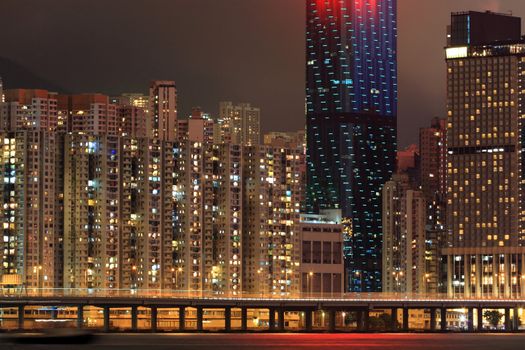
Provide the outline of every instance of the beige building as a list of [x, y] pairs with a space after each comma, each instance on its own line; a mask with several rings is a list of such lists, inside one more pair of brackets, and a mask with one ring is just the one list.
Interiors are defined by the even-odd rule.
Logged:
[[338, 296], [344, 292], [344, 270], [343, 247], [344, 227], [341, 221], [341, 214], [339, 210], [329, 210], [321, 212], [321, 215], [301, 215], [300, 220], [297, 224], [296, 230], [300, 238], [300, 266], [299, 270], [301, 278], [300, 290], [303, 295], [322, 295], [323, 297]]

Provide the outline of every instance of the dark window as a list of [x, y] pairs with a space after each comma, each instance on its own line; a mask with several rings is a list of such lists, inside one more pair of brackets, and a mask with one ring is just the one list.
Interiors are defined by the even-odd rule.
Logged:
[[331, 246], [331, 242], [323, 242], [323, 264], [331, 264], [332, 262]]
[[302, 254], [302, 259], [303, 263], [311, 263], [311, 241], [303, 241]]
[[313, 244], [313, 259], [312, 259], [314, 264], [320, 264], [321, 262], [321, 242], [319, 241], [314, 241]]

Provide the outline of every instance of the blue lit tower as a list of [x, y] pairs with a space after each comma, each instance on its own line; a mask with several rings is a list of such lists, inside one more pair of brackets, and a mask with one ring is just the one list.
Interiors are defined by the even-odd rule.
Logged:
[[397, 103], [396, 16], [397, 0], [306, 0], [307, 12], [307, 91], [307, 142], [308, 178], [307, 209], [313, 212], [336, 208], [341, 209], [345, 220], [351, 227], [345, 238], [345, 256], [348, 291], [381, 291], [382, 206], [381, 197], [382, 186], [392, 175], [395, 165], [396, 149]]

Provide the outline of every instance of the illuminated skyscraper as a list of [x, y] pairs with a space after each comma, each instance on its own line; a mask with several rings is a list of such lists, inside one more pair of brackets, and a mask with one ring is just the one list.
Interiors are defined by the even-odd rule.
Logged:
[[396, 15], [397, 0], [307, 0], [307, 51], [306, 55], [307, 69], [306, 103], [307, 111], [307, 206], [309, 211], [316, 212], [323, 209], [341, 209], [345, 222], [353, 222], [345, 241], [346, 286], [349, 291], [381, 291], [381, 252], [382, 240], [381, 187], [391, 176], [395, 166], [396, 148], [397, 102]]
[[[525, 295], [525, 242], [524, 177], [525, 162], [523, 158], [525, 109], [525, 42], [521, 36], [520, 19], [512, 16], [492, 13], [465, 12], [453, 14], [449, 40], [451, 44], [446, 50], [447, 59], [448, 105], [447, 132], [447, 219], [448, 241], [443, 253], [447, 260], [447, 290], [451, 296], [502, 297], [517, 297]], [[474, 28], [500, 28], [491, 33]]]

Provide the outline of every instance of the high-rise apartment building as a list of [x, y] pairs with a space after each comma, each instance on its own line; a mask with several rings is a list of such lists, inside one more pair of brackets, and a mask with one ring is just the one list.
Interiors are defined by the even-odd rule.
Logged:
[[216, 138], [216, 142], [220, 142], [247, 145], [256, 145], [260, 144], [260, 109], [252, 106], [248, 103], [242, 103], [235, 105], [231, 102], [221, 102], [219, 108], [218, 133]]
[[442, 198], [446, 195], [446, 159], [447, 155], [446, 140], [446, 119], [437, 118], [433, 118], [430, 127], [421, 128], [419, 133], [420, 161], [420, 177], [422, 189], [428, 199], [432, 199], [437, 195]]
[[198, 107], [193, 107], [191, 116], [187, 119], [180, 119], [177, 121], [178, 139], [181, 144], [188, 140], [201, 143], [214, 143], [215, 124], [214, 120], [209, 115], [205, 113]]
[[153, 81], [150, 86], [149, 111], [149, 116], [147, 126], [147, 133], [149, 138], [173, 142], [177, 140], [176, 136], [177, 118], [177, 92], [175, 84], [173, 81]]
[[437, 268], [439, 264], [438, 243], [432, 232], [427, 231], [426, 223], [427, 217], [425, 196], [422, 191], [413, 188], [412, 182], [407, 174], [400, 173], [393, 176], [391, 180], [386, 183], [383, 190], [383, 292], [396, 293], [433, 293], [437, 292], [438, 278]]
[[21, 129], [37, 129], [51, 131], [56, 130], [57, 126], [57, 95], [44, 90], [24, 89], [16, 89], [14, 90], [5, 90], [4, 95], [5, 101], [2, 105], [0, 124], [0, 129], [8, 131], [15, 131]]
[[[450, 41], [451, 45], [446, 50], [447, 59], [448, 103], [447, 134], [447, 219], [448, 241], [443, 253], [447, 260], [447, 291], [452, 296], [523, 296], [525, 288], [525, 231], [523, 170], [525, 162], [522, 153], [524, 141], [522, 129], [525, 112], [524, 98], [525, 84], [525, 44], [521, 38], [520, 19], [508, 15], [470, 12], [453, 14]], [[492, 29], [488, 31], [468, 29], [477, 27]]]
[[147, 128], [146, 130], [147, 120], [148, 116], [145, 109], [138, 107], [130, 105], [118, 105], [116, 111], [117, 118], [118, 122], [118, 126], [117, 135], [128, 136], [135, 138], [145, 138], [147, 135]]
[[300, 237], [297, 225], [299, 223], [301, 204], [304, 197], [304, 186], [305, 158], [303, 149], [300, 145], [289, 148], [280, 148], [260, 145], [258, 146], [244, 146], [243, 151], [243, 168], [242, 173], [244, 186], [243, 199], [243, 272], [244, 290], [250, 293], [266, 293], [288, 295], [299, 292], [300, 288]]
[[324, 209], [342, 209], [343, 222], [352, 223], [352, 235], [347, 235], [345, 243], [346, 289], [352, 291], [381, 291], [381, 251], [382, 241], [381, 188], [390, 178], [395, 168], [396, 150], [397, 100], [397, 0], [361, 1], [339, 0], [307, 0], [306, 83], [307, 135], [307, 203], [309, 211], [314, 212]]
[[296, 147], [301, 146], [306, 149], [306, 137], [305, 130], [301, 130], [296, 132], [271, 132], [264, 135], [263, 142], [266, 145], [270, 145], [274, 147]]
[[58, 119], [59, 129], [66, 131], [76, 133], [83, 133], [97, 135], [111, 135], [115, 136], [119, 134], [120, 124], [117, 114], [117, 106], [111, 103], [108, 96], [101, 94], [80, 94], [76, 95], [58, 95]]
[[60, 187], [57, 181], [60, 177], [61, 161], [57, 156], [60, 152], [60, 136], [53, 132], [57, 124], [57, 96], [44, 90], [29, 90], [19, 89], [5, 91], [5, 102], [0, 103], [1, 134], [2, 144], [1, 164], [4, 182], [1, 187], [3, 238], [0, 244], [2, 253], [1, 275], [19, 275], [21, 283], [31, 288], [54, 288], [62, 286], [62, 278], [60, 269], [61, 251], [61, 224]]
[[70, 133], [65, 136], [64, 178], [64, 286], [74, 288], [101, 288], [108, 289], [131, 288], [151, 289], [172, 288], [174, 203], [172, 196], [174, 181], [174, 161], [173, 144], [161, 141], [160, 146], [149, 139], [137, 139], [122, 136]]
[[189, 140], [180, 144], [177, 153], [179, 175], [175, 191], [175, 198], [179, 220], [175, 237], [175, 263], [177, 272], [181, 268], [177, 278], [178, 288], [194, 291], [211, 290], [223, 293], [240, 293], [242, 289], [242, 224], [243, 216], [242, 193], [243, 188], [242, 177], [242, 150], [241, 145], [204, 143]]
[[124, 106], [130, 106], [137, 107], [143, 109], [147, 111], [149, 107], [149, 96], [139, 93], [124, 93], [122, 95], [110, 98], [111, 103], [114, 104]]

